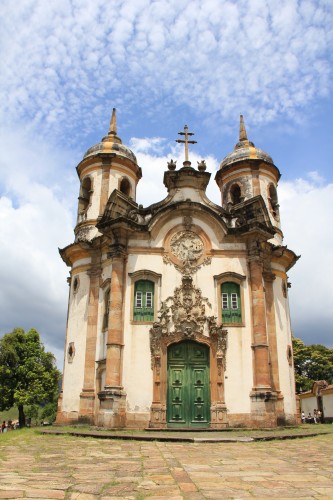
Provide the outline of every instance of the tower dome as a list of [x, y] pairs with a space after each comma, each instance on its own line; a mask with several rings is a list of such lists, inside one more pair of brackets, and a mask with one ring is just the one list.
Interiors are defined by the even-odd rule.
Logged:
[[108, 133], [99, 143], [89, 148], [84, 155], [82, 159], [85, 159], [100, 153], [113, 153], [118, 156], [126, 158], [136, 163], [137, 163], [136, 157], [132, 151], [126, 146], [122, 144], [122, 141], [118, 135], [117, 137], [116, 122], [116, 111], [114, 107], [113, 110]]
[[240, 115], [240, 126], [239, 141], [235, 146], [233, 151], [226, 156], [222, 161], [220, 165], [220, 169], [223, 169], [229, 166], [238, 162], [249, 160], [260, 160], [270, 164], [275, 165], [270, 155], [264, 151], [256, 147], [253, 142], [248, 140], [243, 117], [244, 116]]
[[113, 108], [108, 134], [97, 144], [89, 148], [76, 168], [80, 181], [80, 187], [77, 224], [75, 229], [76, 239], [92, 240], [98, 233], [96, 226], [98, 218], [102, 216], [110, 195], [114, 190], [118, 190], [125, 196], [130, 198], [135, 201], [137, 184], [142, 176], [142, 172], [137, 162], [136, 156], [129, 148], [122, 144], [121, 138], [117, 135], [116, 116], [116, 109]]
[[254, 143], [248, 140], [243, 117], [241, 114], [240, 119], [239, 140], [235, 146], [234, 150], [225, 157], [220, 164], [220, 167], [216, 174], [215, 179], [221, 191], [221, 196], [222, 206], [228, 210], [252, 198], [261, 195], [265, 203], [272, 223], [276, 231], [276, 241], [279, 245], [282, 240], [282, 233], [280, 227], [279, 207], [277, 193], [277, 187], [280, 176], [279, 170], [275, 165], [270, 155], [261, 149], [255, 147]]

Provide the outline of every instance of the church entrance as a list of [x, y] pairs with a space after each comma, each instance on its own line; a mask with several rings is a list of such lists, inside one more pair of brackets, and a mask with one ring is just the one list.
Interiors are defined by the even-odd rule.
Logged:
[[209, 368], [209, 346], [192, 341], [184, 341], [179, 343], [168, 346], [168, 364], [167, 415], [167, 424], [169, 428], [202, 428], [209, 427], [210, 419], [210, 391]]

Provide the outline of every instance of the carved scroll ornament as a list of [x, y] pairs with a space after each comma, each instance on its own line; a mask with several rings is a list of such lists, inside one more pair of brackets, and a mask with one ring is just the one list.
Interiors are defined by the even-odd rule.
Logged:
[[152, 367], [154, 364], [154, 358], [161, 355], [161, 350], [170, 343], [188, 339], [207, 342], [213, 346], [216, 353], [217, 358], [225, 359], [227, 344], [227, 330], [223, 329], [222, 324], [217, 324], [215, 317], [207, 314], [206, 308], [211, 311], [211, 305], [207, 298], [202, 297], [202, 293], [200, 289], [196, 288], [193, 284], [191, 275], [183, 276], [181, 286], [176, 288], [172, 297], [170, 297], [163, 303], [159, 313], [159, 321], [155, 322], [150, 330], [150, 343]]

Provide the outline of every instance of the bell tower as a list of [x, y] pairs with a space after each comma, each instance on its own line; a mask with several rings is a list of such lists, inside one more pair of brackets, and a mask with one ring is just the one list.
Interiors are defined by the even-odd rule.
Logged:
[[[96, 359], [105, 358], [108, 327], [108, 313], [111, 302], [113, 308], [116, 297], [121, 310], [122, 294], [111, 293], [111, 272], [109, 248], [103, 241], [102, 234], [96, 226], [104, 213], [108, 200], [113, 192], [118, 197], [120, 205], [135, 205], [136, 189], [142, 173], [135, 156], [131, 150], [123, 144], [117, 133], [116, 110], [113, 110], [108, 133], [99, 143], [89, 148], [76, 168], [80, 183], [78, 202], [77, 222], [74, 229], [75, 242], [60, 250], [61, 257], [71, 269], [69, 281], [70, 286], [66, 337], [63, 390], [59, 400], [62, 409], [58, 417], [58, 421], [71, 421], [76, 420], [93, 423], [96, 400]], [[113, 275], [117, 269], [117, 263], [115, 258], [112, 263]], [[112, 287], [116, 290], [116, 279]], [[102, 371], [101, 362], [97, 368]]]
[[141, 168], [138, 166], [136, 158], [132, 151], [122, 144], [122, 140], [117, 134], [116, 109], [113, 108], [108, 134], [97, 144], [89, 148], [81, 161], [76, 168], [80, 181], [80, 190], [78, 200], [78, 204], [77, 223], [74, 231], [76, 238], [91, 240], [99, 234], [96, 226], [99, 217], [103, 215], [110, 194], [116, 189], [120, 191], [126, 196], [135, 201], [136, 197], [136, 187], [142, 175]]
[[274, 239], [276, 244], [282, 244], [283, 235], [281, 230], [279, 208], [277, 193], [277, 186], [281, 175], [278, 168], [275, 165], [270, 155], [258, 148], [248, 139], [243, 116], [240, 116], [239, 140], [235, 146], [233, 151], [224, 158], [220, 164], [220, 168], [216, 175], [215, 179], [220, 189], [223, 208], [230, 210], [235, 206], [251, 198], [261, 195], [265, 202], [268, 212], [270, 220], [276, 232]]

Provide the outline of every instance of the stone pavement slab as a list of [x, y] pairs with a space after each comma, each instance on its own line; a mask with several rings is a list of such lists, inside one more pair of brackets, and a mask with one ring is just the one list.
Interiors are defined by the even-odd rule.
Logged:
[[223, 443], [139, 441], [98, 439], [93, 437], [80, 438], [66, 435], [42, 435], [29, 431], [17, 431], [8, 439], [0, 439], [0, 499], [28, 498], [78, 500], [115, 500], [119, 499], [140, 500], [148, 498], [152, 500], [244, 499], [251, 498], [266, 499], [270, 497], [284, 500], [297, 498], [308, 499], [333, 499], [333, 434], [286, 441], [235, 442]]

